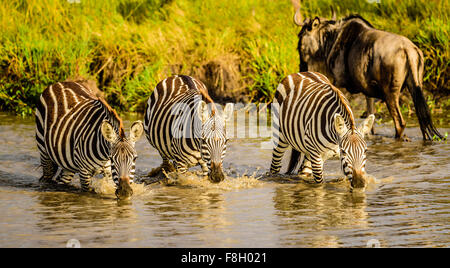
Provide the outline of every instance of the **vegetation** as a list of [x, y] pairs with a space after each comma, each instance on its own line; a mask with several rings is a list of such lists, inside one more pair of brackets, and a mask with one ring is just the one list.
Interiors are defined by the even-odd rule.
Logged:
[[[148, 96], [158, 81], [172, 74], [181, 73], [194, 76], [205, 82], [215, 96], [237, 100], [270, 101], [278, 82], [286, 75], [298, 71], [297, 34], [299, 30], [292, 22], [293, 12], [291, 0], [107, 0], [102, 1], [86, 0], [10, 0], [0, 2], [0, 103], [0, 108], [24, 115], [31, 114], [41, 92], [50, 84], [70, 78], [84, 77], [96, 80], [111, 105], [122, 111], [141, 111]], [[421, 48], [426, 58], [425, 89], [433, 103], [448, 103], [450, 71], [449, 30], [449, 2], [445, 0], [383, 0], [379, 1], [349, 0], [332, 1], [326, 0], [309, 1], [303, 0], [302, 9], [304, 15], [329, 17], [332, 4], [339, 17], [356, 13], [360, 14], [377, 28], [405, 35]]]

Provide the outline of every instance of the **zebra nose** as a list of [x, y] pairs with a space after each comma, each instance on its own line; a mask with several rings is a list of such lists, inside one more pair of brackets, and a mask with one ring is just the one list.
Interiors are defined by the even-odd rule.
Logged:
[[217, 183], [223, 181], [225, 177], [222, 168], [222, 163], [211, 162], [211, 170], [208, 177], [209, 178], [211, 182]]
[[352, 172], [352, 177], [351, 184], [353, 188], [364, 188], [366, 185], [365, 172], [360, 169], [357, 170], [353, 169]]
[[128, 177], [120, 177], [119, 180], [119, 184], [117, 189], [116, 190], [116, 196], [120, 199], [122, 199], [130, 197], [132, 194], [133, 196], [133, 191], [130, 184], [130, 178]]

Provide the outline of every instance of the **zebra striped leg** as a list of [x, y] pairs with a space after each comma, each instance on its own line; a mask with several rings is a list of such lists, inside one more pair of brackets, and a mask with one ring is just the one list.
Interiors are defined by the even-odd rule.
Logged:
[[161, 169], [167, 172], [172, 172], [176, 170], [175, 168], [170, 161], [170, 159], [163, 157], [163, 163], [161, 165]]
[[184, 162], [180, 162], [176, 161], [175, 163], [175, 167], [178, 173], [183, 174], [187, 172], [188, 168], [188, 167]]
[[310, 158], [311, 164], [312, 172], [314, 179], [316, 183], [322, 183], [323, 181], [323, 160], [321, 156], [319, 155], [311, 155], [311, 160]]
[[41, 178], [38, 180], [41, 182], [47, 182], [45, 183], [52, 182], [53, 178], [57, 172], [58, 168], [57, 164], [56, 164], [51, 160], [46, 152], [41, 152], [40, 155], [41, 161], [41, 165], [43, 169], [43, 174]]
[[298, 174], [301, 176], [310, 176], [312, 175], [312, 171], [311, 162], [305, 157], [298, 171]]
[[[105, 166], [101, 168], [101, 172], [103, 176], [103, 179], [111, 180], [113, 179], [112, 174], [111, 166], [111, 162], [112, 161], [108, 160], [105, 165]], [[115, 182], [117, 186], [118, 183], [119, 182]]]
[[280, 172], [282, 159], [285, 152], [289, 146], [287, 142], [285, 142], [284, 138], [280, 137], [276, 145], [273, 150], [272, 157], [272, 159], [270, 171], [271, 174], [276, 174]]
[[72, 180], [74, 175], [74, 173], [67, 170], [63, 169], [59, 176], [56, 178], [56, 182], [65, 184], [69, 184]]
[[92, 190], [90, 186], [91, 178], [91, 174], [83, 172], [80, 173], [80, 178], [81, 190], [87, 192]]
[[207, 177], [209, 172], [209, 169], [206, 162], [202, 160], [199, 160], [199, 163], [201, 167], [202, 171], [202, 175], [205, 177]]

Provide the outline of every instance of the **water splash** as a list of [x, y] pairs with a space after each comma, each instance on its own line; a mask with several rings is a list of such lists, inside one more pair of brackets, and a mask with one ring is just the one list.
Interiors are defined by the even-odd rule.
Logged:
[[[93, 178], [91, 181], [91, 186], [97, 194], [102, 195], [109, 196], [111, 195], [115, 197], [115, 193], [116, 187], [115, 183], [111, 180], [109, 179], [97, 178]], [[130, 185], [133, 190], [133, 196], [141, 195], [150, 191], [150, 187], [145, 186], [143, 183], [134, 183]]]
[[232, 177], [228, 176], [225, 180], [219, 183], [214, 183], [210, 182], [207, 178], [196, 172], [189, 172], [189, 171], [184, 174], [181, 174], [177, 172], [165, 173], [165, 180], [163, 180], [163, 184], [170, 185], [175, 185], [189, 187], [203, 188], [220, 190], [231, 191], [229, 190], [245, 189], [257, 187], [261, 187], [264, 183], [256, 176], [256, 172], [250, 175], [245, 173], [241, 175], [237, 174], [237, 177]]

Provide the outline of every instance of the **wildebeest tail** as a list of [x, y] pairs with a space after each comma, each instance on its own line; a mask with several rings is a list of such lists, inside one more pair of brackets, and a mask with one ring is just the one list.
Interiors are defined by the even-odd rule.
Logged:
[[416, 51], [410, 51], [407, 53], [409, 69], [409, 73], [407, 79], [407, 86], [413, 100], [416, 112], [424, 140], [432, 140], [434, 136], [442, 139], [443, 137], [437, 130], [433, 125], [430, 111], [422, 91], [422, 85], [421, 81], [423, 69], [423, 57], [421, 52], [418, 48]]

